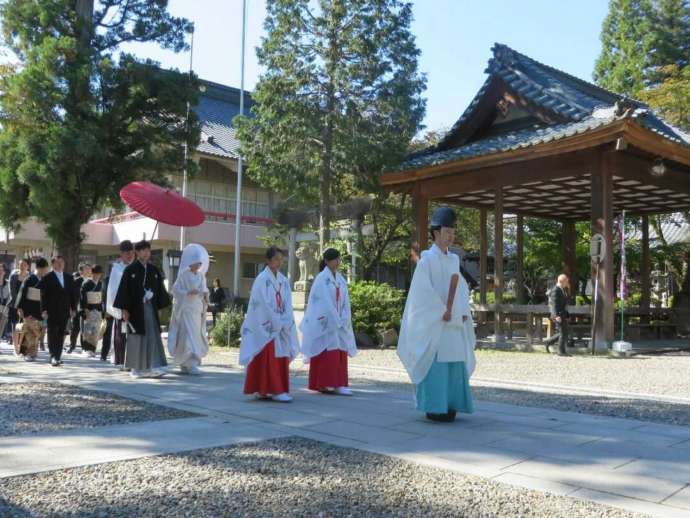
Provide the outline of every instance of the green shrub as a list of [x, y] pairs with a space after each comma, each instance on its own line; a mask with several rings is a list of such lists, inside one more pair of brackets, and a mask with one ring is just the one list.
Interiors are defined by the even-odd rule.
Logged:
[[352, 311], [352, 322], [354, 331], [365, 333], [378, 342], [379, 338], [379, 333], [394, 328], [398, 331], [405, 303], [405, 292], [384, 283], [378, 283], [370, 281], [357, 281], [348, 286]]
[[239, 347], [241, 334], [241, 327], [244, 320], [244, 313], [240, 306], [228, 306], [217, 318], [215, 327], [212, 328], [209, 334], [211, 344], [215, 346], [226, 347]]
[[[503, 304], [516, 304], [516, 298], [514, 294], [508, 293], [503, 293]], [[495, 304], [495, 293], [492, 291], [487, 291], [487, 304]], [[472, 293], [472, 302], [475, 304], [479, 304], [480, 296], [479, 290]]]
[[160, 325], [162, 326], [169, 327], [172, 311], [172, 304], [167, 307], [159, 311], [159, 317]]

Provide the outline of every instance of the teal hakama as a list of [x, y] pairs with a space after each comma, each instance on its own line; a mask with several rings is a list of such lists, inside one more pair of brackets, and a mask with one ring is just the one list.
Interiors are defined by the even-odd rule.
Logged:
[[426, 413], [443, 414], [452, 411], [467, 413], [473, 413], [474, 405], [466, 365], [464, 361], [454, 362], [440, 362], [435, 358], [425, 378], [416, 387], [415, 393], [416, 397], [416, 408]]

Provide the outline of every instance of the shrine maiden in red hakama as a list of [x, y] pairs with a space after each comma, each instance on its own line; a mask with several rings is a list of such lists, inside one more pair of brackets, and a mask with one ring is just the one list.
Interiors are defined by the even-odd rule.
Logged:
[[270, 398], [276, 401], [287, 402], [293, 400], [289, 393], [289, 364], [299, 351], [299, 344], [291, 300], [291, 292], [288, 280], [279, 270], [284, 256], [280, 249], [271, 246], [266, 253], [267, 267], [257, 276], [252, 287], [248, 309], [241, 331], [240, 364], [246, 367], [244, 394], [252, 394], [260, 398]]
[[353, 357], [358, 353], [351, 322], [351, 310], [347, 284], [343, 277], [337, 270], [340, 263], [339, 251], [331, 248], [325, 251], [321, 262], [322, 270], [315, 279], [311, 289], [304, 319], [300, 327], [303, 334], [302, 353], [306, 363], [310, 364], [308, 389], [324, 392], [334, 392], [341, 395], [352, 395], [348, 385], [348, 356]]

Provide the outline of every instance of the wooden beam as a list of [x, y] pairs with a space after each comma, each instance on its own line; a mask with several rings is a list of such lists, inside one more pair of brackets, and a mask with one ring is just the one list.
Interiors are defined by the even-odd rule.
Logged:
[[494, 287], [495, 303], [497, 308], [494, 318], [494, 333], [496, 342], [502, 342], [505, 340], [502, 327], [502, 315], [499, 309], [503, 301], [504, 276], [503, 261], [503, 201], [502, 190], [499, 186], [495, 192], [494, 221]]
[[525, 296], [524, 277], [524, 216], [520, 215], [517, 215], [517, 222], [516, 239], [517, 243], [516, 258], [516, 278], [517, 304], [526, 304]]
[[575, 225], [575, 222], [571, 221], [563, 221], [562, 242], [562, 270], [569, 278], [571, 282], [571, 297], [576, 292], [577, 288], [576, 255], [576, 245], [577, 237]]
[[642, 230], [642, 241], [641, 246], [642, 250], [641, 265], [641, 286], [642, 294], [640, 304], [641, 309], [647, 310], [650, 308], [651, 298], [651, 281], [650, 277], [651, 273], [650, 247], [649, 236], [649, 216], [644, 215], [641, 222]]
[[639, 125], [639, 124], [629, 119], [625, 121], [625, 126], [624, 130], [627, 141], [631, 144], [650, 153], [661, 157], [666, 160], [671, 160], [690, 167], [690, 149], [686, 146], [670, 140], [665, 137]]
[[413, 250], [416, 248], [418, 255], [427, 248], [429, 239], [428, 232], [429, 202], [428, 198], [422, 195], [420, 191], [419, 186], [415, 186], [412, 193], [412, 205], [414, 217], [414, 227], [412, 237], [412, 246]]
[[461, 194], [479, 190], [485, 190], [508, 186], [516, 186], [537, 181], [550, 181], [560, 178], [585, 175], [589, 172], [592, 162], [595, 158], [594, 154], [588, 153], [575, 153], [566, 157], [550, 157], [545, 159], [469, 171], [459, 174], [447, 175], [424, 180], [421, 184], [422, 193], [430, 199], [457, 194]]
[[487, 304], [487, 290], [488, 256], [487, 213], [487, 208], [481, 208], [480, 211], [480, 304]]
[[655, 177], [650, 174], [652, 162], [628, 152], [613, 153], [612, 161], [612, 165], [615, 175], [627, 179], [635, 180], [645, 185], [653, 185], [665, 189], [673, 190], [675, 192], [688, 194], [690, 197], [690, 171], [684, 170], [669, 163], [666, 163], [666, 174], [661, 177]]
[[[610, 154], [602, 152], [596, 168], [591, 177], [592, 212], [591, 216], [592, 234], [598, 233], [603, 236], [606, 250], [603, 261], [599, 264], [598, 287], [598, 298], [595, 333], [596, 338], [595, 343], [596, 350], [606, 350], [614, 339], [614, 315], [615, 309], [613, 263], [613, 173]], [[592, 286], [596, 281], [596, 269], [592, 267]]]

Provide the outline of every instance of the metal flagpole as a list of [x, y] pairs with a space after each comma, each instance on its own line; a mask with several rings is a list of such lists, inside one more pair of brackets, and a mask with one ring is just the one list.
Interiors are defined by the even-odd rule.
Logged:
[[[185, 134], [184, 155], [184, 163], [182, 189], [182, 196], [187, 197], [188, 179], [188, 167], [187, 163], [189, 154], [187, 139], [188, 126], [190, 113], [190, 103], [187, 101], [186, 112], [186, 119], [185, 124], [186, 130]], [[189, 76], [191, 80], [193, 66], [193, 58], [194, 36], [194, 26], [192, 26], [191, 42], [190, 49]], [[182, 251], [184, 249], [186, 237], [186, 227], [182, 226], [180, 228], [180, 243], [179, 247]]]
[[[235, 240], [233, 282], [233, 297], [237, 299], [240, 295], [240, 288], [239, 284], [240, 280], [240, 240], [241, 218], [241, 198], [243, 167], [243, 159], [240, 153], [238, 160], [236, 199], [235, 224]], [[242, 0], [242, 25], [241, 48], [241, 68], [240, 91], [240, 107], [239, 112], [240, 116], [244, 115], [244, 84], [246, 21], [246, 0]]]

